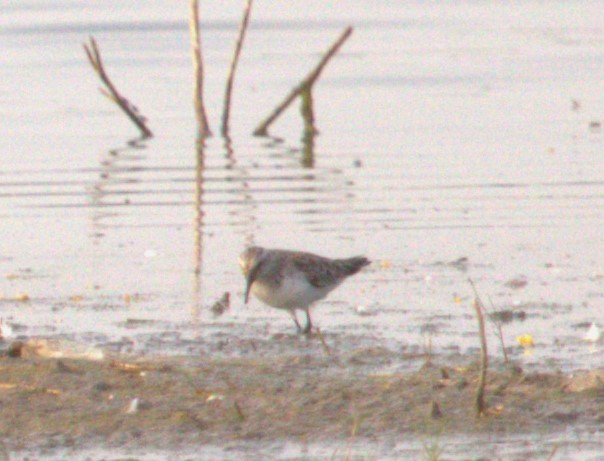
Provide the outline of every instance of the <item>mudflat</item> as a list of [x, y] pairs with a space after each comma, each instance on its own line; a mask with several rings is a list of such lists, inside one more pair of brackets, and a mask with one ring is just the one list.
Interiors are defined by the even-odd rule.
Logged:
[[478, 417], [474, 405], [478, 368], [476, 357], [459, 357], [444, 364], [431, 359], [414, 372], [378, 372], [375, 365], [400, 360], [394, 352], [382, 347], [324, 356], [283, 354], [254, 357], [152, 357], [136, 358], [117, 355], [96, 361], [28, 356], [0, 358], [0, 395], [3, 416], [0, 420], [0, 437], [7, 451], [43, 446], [154, 447], [168, 449], [191, 443], [219, 445], [239, 440], [262, 442], [281, 440], [346, 441], [352, 438], [377, 438], [407, 434], [541, 433], [558, 431], [570, 424], [602, 431], [604, 427], [604, 368], [567, 375], [558, 372], [524, 373], [519, 366], [496, 364], [489, 369], [486, 390], [487, 412]]

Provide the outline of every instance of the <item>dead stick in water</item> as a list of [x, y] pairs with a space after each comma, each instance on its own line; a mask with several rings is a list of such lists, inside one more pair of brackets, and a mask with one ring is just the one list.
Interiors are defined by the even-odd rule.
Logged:
[[249, 21], [253, 0], [246, 0], [246, 4], [241, 24], [239, 30], [236, 45], [231, 63], [230, 69], [225, 90], [224, 104], [223, 108], [222, 123], [221, 131], [223, 135], [227, 135], [229, 130], [228, 128], [229, 124], [231, 100], [232, 91], [236, 70]]
[[[483, 305], [477, 294], [473, 303], [476, 313], [478, 321], [481, 346], [480, 372], [477, 390], [475, 400], [475, 406], [477, 417], [483, 416], [486, 410], [486, 406], [484, 397], [486, 382], [486, 376], [488, 364], [488, 357], [484, 318], [483, 313]], [[469, 280], [475, 292], [476, 294], [476, 290], [472, 280]]]
[[89, 61], [94, 70], [106, 88], [98, 88], [101, 93], [120, 107], [120, 108], [139, 129], [145, 139], [154, 135], [146, 125], [146, 119], [131, 102], [120, 94], [107, 74], [105, 70], [98, 46], [94, 38], [90, 37], [90, 43], [83, 46]]
[[489, 318], [494, 326], [495, 326], [497, 335], [501, 345], [505, 364], [509, 364], [509, 360], [506, 349], [503, 333], [503, 326], [501, 320], [495, 320], [492, 314], [495, 310], [494, 305], [492, 301], [489, 296], [489, 301], [491, 308], [491, 312], [486, 311], [488, 315], [489, 313]]
[[198, 124], [198, 136], [203, 139], [211, 135], [211, 131], [207, 119], [203, 99], [203, 64], [201, 52], [201, 40], [199, 20], [199, 9], [197, 0], [191, 0], [190, 7], [190, 29], [192, 56], [194, 72], [194, 104], [195, 112]]
[[505, 363], [509, 365], [509, 360], [506, 349], [505, 342], [503, 334], [503, 328], [501, 320], [496, 320], [494, 315], [495, 309], [494, 305], [492, 301], [489, 296], [489, 299], [491, 310], [489, 311], [484, 303], [481, 299], [471, 278], [469, 281], [475, 293], [475, 297], [479, 300], [482, 307], [482, 312], [486, 314], [488, 319], [490, 320], [495, 329], [496, 333], [501, 345]]
[[266, 136], [268, 128], [291, 103], [298, 96], [307, 88], [311, 87], [319, 77], [323, 69], [327, 63], [337, 52], [342, 45], [351, 34], [353, 30], [349, 25], [325, 54], [318, 64], [299, 85], [292, 89], [290, 93], [284, 100], [254, 131], [254, 136]]

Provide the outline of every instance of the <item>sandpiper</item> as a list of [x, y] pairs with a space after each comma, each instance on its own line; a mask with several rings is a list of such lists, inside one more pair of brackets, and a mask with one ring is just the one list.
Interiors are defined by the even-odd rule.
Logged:
[[[254, 246], [245, 250], [239, 257], [239, 263], [242, 271], [246, 278], [245, 301], [247, 305], [250, 291], [258, 298], [268, 305], [288, 311], [295, 322], [298, 332], [305, 334], [310, 334], [312, 326], [309, 310], [312, 304], [323, 298], [342, 283], [347, 277], [356, 273], [370, 262], [367, 258], [360, 256], [344, 259], [331, 259], [313, 254], [304, 252], [275, 249], [267, 249], [260, 247]], [[302, 328], [296, 316], [296, 309], [304, 311], [306, 315], [306, 326]]]

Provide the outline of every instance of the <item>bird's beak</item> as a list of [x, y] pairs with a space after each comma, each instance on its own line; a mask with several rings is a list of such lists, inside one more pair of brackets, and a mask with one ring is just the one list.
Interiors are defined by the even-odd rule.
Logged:
[[245, 299], [244, 297], [245, 304], [247, 304], [249, 300], [249, 296], [251, 289], [252, 285], [256, 279], [257, 277], [258, 271], [259, 273], [260, 264], [257, 264], [249, 273], [247, 277], [246, 276], [246, 280]]
[[244, 297], [245, 304], [247, 304], [249, 300], [249, 297], [250, 291], [253, 281], [251, 278], [251, 273], [246, 279], [246, 284], [245, 295], [245, 299]]

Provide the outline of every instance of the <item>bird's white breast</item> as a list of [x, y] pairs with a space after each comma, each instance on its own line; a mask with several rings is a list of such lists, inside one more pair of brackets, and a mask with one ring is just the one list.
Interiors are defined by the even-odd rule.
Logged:
[[286, 309], [305, 308], [309, 306], [313, 303], [325, 297], [335, 286], [331, 286], [327, 288], [317, 288], [311, 285], [301, 273], [294, 272], [283, 278], [282, 283], [278, 286], [274, 286], [268, 285], [259, 280], [255, 281], [252, 287], [252, 291], [254, 295], [267, 304], [274, 307]]

